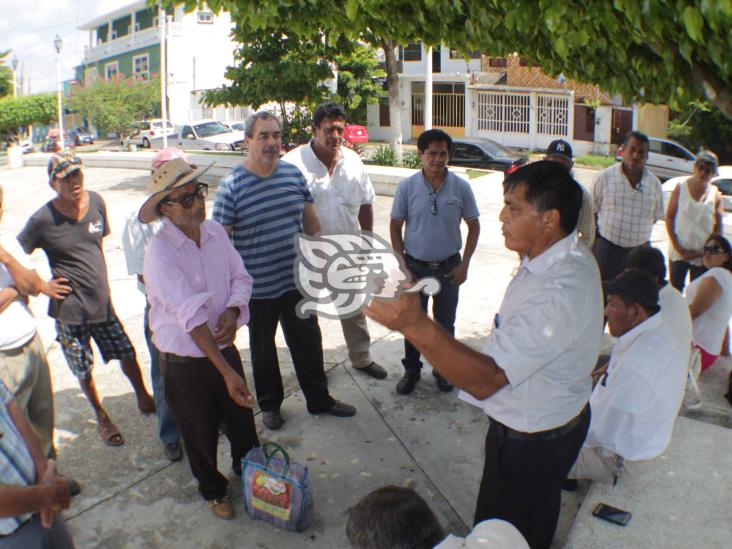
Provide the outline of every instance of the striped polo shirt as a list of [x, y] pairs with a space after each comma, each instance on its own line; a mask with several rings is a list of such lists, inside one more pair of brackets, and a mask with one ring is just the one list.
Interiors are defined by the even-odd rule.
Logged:
[[[13, 395], [1, 380], [0, 383], [0, 484], [7, 485], [29, 486], [35, 484], [35, 466], [25, 442], [19, 433], [7, 409], [9, 403], [13, 399]], [[0, 535], [7, 535], [12, 533], [26, 521], [30, 519], [32, 515], [29, 513], [14, 517], [0, 518]]]
[[294, 243], [295, 236], [303, 232], [303, 214], [305, 202], [314, 202], [308, 187], [299, 169], [290, 163], [280, 161], [276, 170], [269, 177], [261, 177], [248, 171], [243, 165], [236, 166], [220, 182], [214, 203], [212, 218], [222, 224], [232, 226], [233, 244], [242, 257], [246, 268], [253, 278], [252, 299], [272, 299], [296, 288], [294, 277], [294, 262], [296, 255]]

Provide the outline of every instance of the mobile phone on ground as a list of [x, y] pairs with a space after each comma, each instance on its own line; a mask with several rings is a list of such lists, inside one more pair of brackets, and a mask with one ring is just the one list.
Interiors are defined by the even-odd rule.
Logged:
[[622, 510], [600, 502], [593, 510], [592, 514], [597, 517], [621, 526], [626, 526], [630, 520], [632, 515], [628, 512]]

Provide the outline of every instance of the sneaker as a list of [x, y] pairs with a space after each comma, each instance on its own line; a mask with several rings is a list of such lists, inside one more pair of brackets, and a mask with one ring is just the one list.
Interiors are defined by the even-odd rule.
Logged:
[[419, 373], [405, 372], [403, 376], [399, 381], [396, 388], [396, 392], [401, 395], [407, 395], [411, 393], [414, 389], [421, 376]]
[[231, 520], [235, 515], [234, 507], [226, 496], [222, 498], [206, 501], [207, 505], [214, 516], [224, 520]]
[[172, 462], [177, 462], [181, 460], [183, 456], [182, 447], [180, 441], [172, 443], [165, 443], [163, 448], [165, 456]]
[[263, 411], [262, 415], [263, 417], [263, 423], [268, 429], [273, 430], [278, 430], [283, 426], [284, 421], [278, 409], [277, 411]]

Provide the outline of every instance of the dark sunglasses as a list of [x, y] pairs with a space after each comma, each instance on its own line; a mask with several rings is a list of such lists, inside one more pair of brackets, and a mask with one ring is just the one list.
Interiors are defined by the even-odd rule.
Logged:
[[431, 202], [430, 207], [430, 211], [432, 215], [437, 215], [437, 200], [436, 192], [432, 191], [430, 194], [430, 200]]
[[701, 163], [697, 164], [697, 168], [701, 173], [708, 174], [714, 174], [716, 171], [715, 167], [709, 164], [705, 163]]
[[712, 245], [710, 246], [705, 246], [703, 249], [703, 253], [706, 255], [713, 255], [725, 253], [725, 249], [718, 245]]
[[198, 183], [196, 189], [192, 192], [184, 195], [177, 199], [167, 199], [163, 202], [170, 203], [178, 203], [185, 209], [191, 208], [196, 198], [204, 199], [208, 193], [208, 184]]

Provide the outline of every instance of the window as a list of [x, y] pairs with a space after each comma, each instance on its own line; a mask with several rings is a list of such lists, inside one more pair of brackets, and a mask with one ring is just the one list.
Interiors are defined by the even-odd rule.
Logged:
[[456, 143], [452, 156], [452, 160], [459, 160], [463, 161], [468, 160], [482, 160], [485, 156], [482, 150], [476, 146], [464, 143]]
[[663, 154], [663, 146], [662, 142], [654, 139], [650, 139], [649, 142], [649, 152], [653, 153], [662, 154]]
[[663, 143], [663, 154], [684, 160], [693, 160], [693, 158], [684, 150], [676, 145], [669, 143]]
[[722, 192], [722, 194], [727, 196], [732, 195], [732, 180], [728, 179], [721, 179], [712, 183]]
[[133, 72], [135, 79], [145, 80], [145, 81], [149, 80], [150, 76], [149, 69], [149, 54], [137, 56], [133, 56]]
[[105, 79], [110, 80], [115, 78], [119, 72], [119, 65], [117, 61], [105, 64]]
[[503, 68], [507, 67], [507, 60], [504, 58], [497, 58], [491, 57], [493, 58], [489, 58], [488, 64], [490, 68]]
[[[464, 60], [465, 56], [463, 53], [456, 49], [449, 49], [449, 58], [452, 60]], [[469, 59], [481, 59], [481, 51], [474, 51], [469, 53]]]
[[211, 12], [203, 11], [199, 11], [197, 14], [197, 20], [199, 24], [213, 24], [213, 13]]
[[182, 139], [195, 139], [195, 136], [191, 127], [192, 126], [182, 126], [180, 134]]
[[411, 43], [406, 46], [400, 47], [400, 54], [399, 58], [403, 61], [421, 61], [422, 57], [422, 48], [421, 43]]

